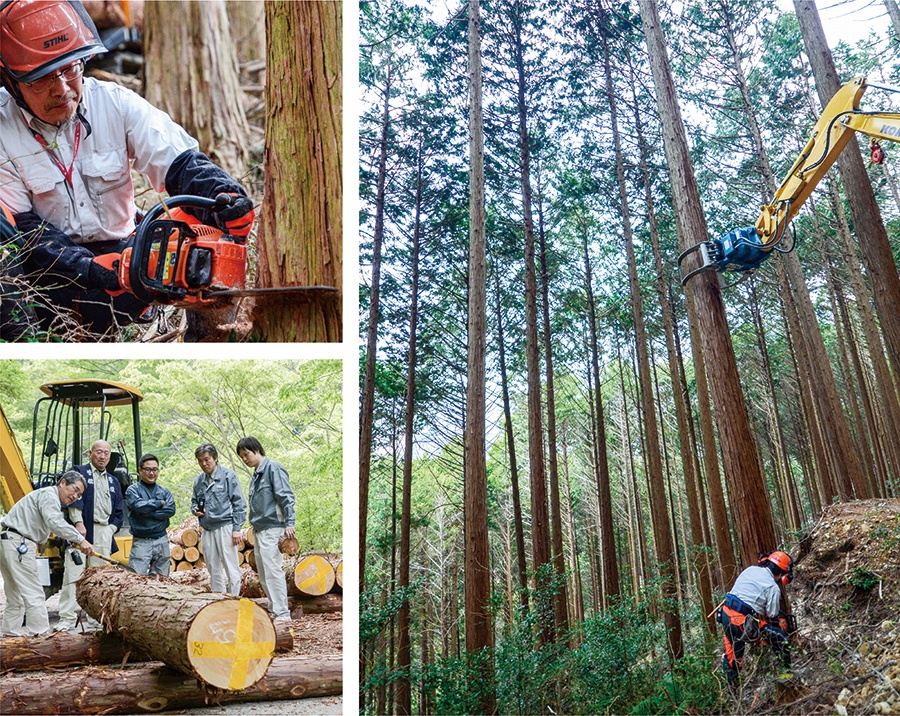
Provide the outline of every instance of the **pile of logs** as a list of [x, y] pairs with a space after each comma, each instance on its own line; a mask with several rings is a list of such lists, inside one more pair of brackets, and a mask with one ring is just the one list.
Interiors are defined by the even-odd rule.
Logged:
[[[319, 596], [332, 591], [340, 593], [342, 589], [342, 561], [338, 556], [322, 551], [316, 551], [298, 555], [300, 545], [296, 539], [282, 537], [279, 541], [279, 547], [297, 578], [288, 581], [289, 594], [300, 596]], [[203, 556], [202, 531], [196, 518], [189, 518], [178, 527], [169, 531], [171, 558], [170, 573], [201, 569], [206, 565]], [[240, 564], [256, 570], [253, 527], [248, 527], [242, 530], [243, 541], [239, 549]]]
[[[78, 603], [94, 618], [102, 623], [107, 633], [61, 634], [0, 640], [0, 671], [4, 672], [0, 694], [0, 714], [58, 714], [143, 713], [182, 709], [218, 702], [286, 699], [342, 693], [341, 657], [338, 653], [316, 656], [275, 656], [293, 648], [293, 638], [289, 623], [275, 623], [254, 600], [213, 593], [192, 586], [105, 567], [87, 569], [76, 587]], [[6, 671], [24, 672], [39, 669], [53, 669], [52, 673], [28, 675]]]

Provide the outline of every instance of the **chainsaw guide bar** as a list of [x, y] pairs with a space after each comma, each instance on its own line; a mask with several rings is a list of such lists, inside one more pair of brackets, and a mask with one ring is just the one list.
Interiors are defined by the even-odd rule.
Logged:
[[327, 286], [297, 286], [293, 287], [277, 287], [203, 291], [202, 295], [205, 299], [233, 297], [247, 297], [267, 295], [292, 295], [309, 301], [333, 298], [339, 293], [339, 288]]

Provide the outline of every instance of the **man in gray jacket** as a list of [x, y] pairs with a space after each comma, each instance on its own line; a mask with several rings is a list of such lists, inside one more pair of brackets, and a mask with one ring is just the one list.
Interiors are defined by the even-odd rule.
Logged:
[[246, 509], [241, 486], [234, 471], [218, 464], [218, 451], [212, 444], [206, 443], [196, 449], [195, 456], [203, 472], [196, 478], [193, 486], [192, 513], [198, 517], [203, 530], [202, 541], [206, 563], [210, 576], [210, 591], [215, 592], [227, 592], [239, 597], [241, 582], [238, 549], [242, 543], [241, 529], [245, 520]]
[[278, 543], [281, 536], [293, 539], [295, 532], [294, 497], [286, 470], [278, 463], [268, 459], [258, 439], [247, 436], [238, 441], [236, 452], [246, 465], [254, 470], [249, 487], [249, 521], [254, 530], [256, 565], [262, 587], [269, 600], [269, 611], [276, 621], [291, 621], [287, 600], [287, 587], [282, 567], [283, 558]]

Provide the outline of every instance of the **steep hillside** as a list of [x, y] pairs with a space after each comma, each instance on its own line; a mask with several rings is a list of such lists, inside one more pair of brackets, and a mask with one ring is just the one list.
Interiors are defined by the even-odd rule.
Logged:
[[798, 642], [793, 647], [793, 680], [772, 680], [778, 672], [766, 648], [753, 647], [745, 663], [746, 671], [740, 693], [735, 696], [742, 712], [801, 714], [900, 714], [900, 499], [856, 501], [828, 506], [815, 526], [792, 553], [796, 556], [795, 577], [787, 592], [800, 629]]

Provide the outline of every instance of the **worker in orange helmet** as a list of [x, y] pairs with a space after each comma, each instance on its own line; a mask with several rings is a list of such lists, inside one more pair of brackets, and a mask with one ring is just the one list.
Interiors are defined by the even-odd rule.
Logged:
[[222, 193], [234, 195], [234, 202], [214, 211], [189, 209], [203, 223], [218, 226], [233, 236], [246, 239], [254, 218], [253, 204], [240, 184], [198, 151], [198, 143], [167, 115], [127, 88], [83, 76], [86, 60], [107, 51], [80, 0], [1, 0], [0, 9], [0, 199], [12, 213], [23, 241], [22, 266], [26, 280], [39, 289], [44, 302], [36, 308], [43, 325], [54, 321], [56, 305], [74, 309], [85, 327], [98, 334], [146, 317], [147, 304], [122, 291], [116, 272], [94, 260], [99, 255], [121, 252], [134, 229], [136, 213], [131, 169], [145, 175], [155, 190], [213, 198]]
[[797, 630], [793, 615], [785, 613], [781, 608], [782, 595], [781, 588], [788, 585], [793, 579], [793, 562], [790, 556], [782, 550], [760, 555], [759, 564], [749, 567], [741, 572], [718, 612], [717, 619], [723, 624], [725, 653], [723, 660], [723, 668], [730, 686], [735, 684], [740, 670], [746, 643], [761, 641], [770, 645], [779, 657], [786, 672], [790, 673], [791, 663], [789, 636]]

